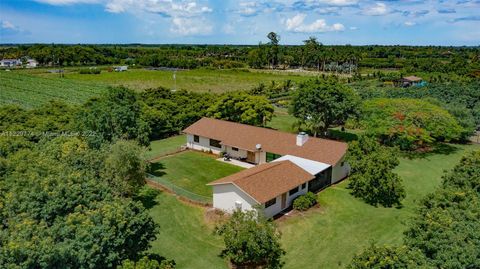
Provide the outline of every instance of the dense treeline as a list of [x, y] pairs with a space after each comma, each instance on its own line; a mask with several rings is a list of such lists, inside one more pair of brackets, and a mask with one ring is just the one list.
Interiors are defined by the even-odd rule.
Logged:
[[140, 45], [60, 45], [53, 44], [15, 45], [0, 47], [0, 58], [13, 58], [30, 57], [35, 59], [42, 65], [74, 66], [87, 65], [132, 64], [143, 66], [185, 68], [209, 67], [220, 68], [239, 68], [243, 67], [262, 68], [305, 68], [340, 73], [356, 73], [359, 67], [400, 69], [406, 72], [432, 72], [455, 73], [464, 75], [477, 76], [480, 68], [480, 47], [438, 47], [432, 46], [424, 47], [402, 46], [328, 46], [324, 45], [314, 37], [305, 40], [303, 45], [293, 46], [281, 45], [279, 36], [274, 33], [268, 34], [269, 42], [261, 43], [257, 46], [221, 45], [158, 45], [154, 46]]
[[353, 269], [368, 268], [444, 268], [448, 269], [461, 268], [480, 268], [480, 223], [480, 188], [480, 150], [466, 155], [453, 170], [445, 174], [441, 186], [433, 193], [423, 199], [412, 220], [408, 223], [408, 227], [404, 235], [404, 245], [399, 247], [381, 246], [372, 245], [363, 252], [355, 257], [349, 267]]

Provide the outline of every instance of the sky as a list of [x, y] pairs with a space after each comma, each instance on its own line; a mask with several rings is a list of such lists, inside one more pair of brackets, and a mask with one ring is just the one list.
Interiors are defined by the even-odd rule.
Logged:
[[272, 31], [280, 34], [280, 44], [300, 44], [310, 36], [316, 36], [321, 43], [329, 45], [336, 44], [366, 45], [370, 44], [391, 45], [480, 45], [480, 0], [386, 0], [382, 1], [334, 0], [274, 0], [270, 1], [234, 0], [0, 0], [0, 43], [97, 43], [198, 44], [255, 44], [268, 41], [266, 35]]

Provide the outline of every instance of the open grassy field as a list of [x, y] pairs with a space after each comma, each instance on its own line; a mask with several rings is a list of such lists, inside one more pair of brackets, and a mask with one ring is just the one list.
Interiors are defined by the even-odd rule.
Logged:
[[170, 156], [166, 157], [151, 164], [151, 174], [165, 179], [179, 187], [196, 194], [208, 197], [211, 197], [212, 193], [211, 187], [205, 185], [212, 181], [240, 171], [244, 168], [217, 161], [215, 156], [204, 153], [193, 151], [186, 151]]
[[[218, 93], [221, 92], [250, 89], [262, 82], [269, 83], [273, 80], [278, 81], [289, 80], [298, 81], [302, 81], [312, 77], [309, 76], [287, 73], [250, 72], [249, 70], [221, 70], [199, 69], [176, 71], [176, 88], [194, 91], [209, 91]], [[97, 75], [89, 74], [80, 74], [76, 72], [66, 73], [65, 77], [73, 80], [87, 82], [93, 82], [108, 85], [122, 85], [130, 88], [139, 90], [163, 86], [174, 90], [175, 84], [173, 77], [173, 71], [136, 69], [130, 69], [125, 72], [110, 72], [102, 71], [102, 73]], [[44, 73], [38, 73], [38, 70], [35, 75], [45, 77], [51, 77], [56, 74]]]
[[295, 117], [289, 115], [287, 109], [284, 108], [280, 108], [276, 107], [275, 109], [274, 116], [271, 121], [267, 124], [267, 128], [268, 127], [282, 131], [294, 133], [298, 131], [294, 128], [294, 125], [296, 121]]
[[[417, 203], [424, 195], [433, 191], [435, 187], [439, 185], [444, 170], [452, 168], [466, 152], [475, 149], [480, 150], [480, 145], [455, 145], [437, 154], [428, 154], [420, 158], [413, 159], [401, 158], [401, 162], [396, 171], [403, 179], [407, 195], [402, 208], [393, 208], [373, 207], [351, 196], [346, 188], [348, 180], [319, 193], [320, 209], [311, 210], [302, 215], [284, 219], [278, 221], [279, 227], [283, 234], [282, 243], [287, 252], [285, 259], [285, 268], [344, 268], [349, 262], [355, 253], [359, 252], [372, 241], [384, 244], [401, 244], [405, 223], [412, 214]], [[221, 247], [220, 240], [208, 233], [212, 233], [202, 221], [202, 209], [188, 206], [168, 195], [162, 194], [159, 199], [159, 206], [152, 208], [152, 215], [167, 227], [168, 232], [160, 232], [159, 239], [151, 250], [179, 261], [179, 268], [204, 268], [202, 261], [209, 261], [212, 265], [207, 268], [221, 268], [222, 264], [216, 256], [219, 252]]]
[[40, 77], [24, 73], [0, 71], [0, 105], [7, 104], [18, 104], [24, 107], [34, 107], [45, 103], [51, 100], [62, 100], [69, 103], [79, 104], [91, 97], [99, 94], [107, 90], [107, 86], [90, 82], [68, 79], [68, 78], [50, 77]]
[[178, 151], [181, 147], [182, 145], [186, 144], [186, 135], [179, 135], [177, 136], [169, 137], [169, 138], [152, 141], [150, 143], [150, 148], [146, 153], [146, 155], [147, 159], [151, 159], [157, 157], [163, 156]]

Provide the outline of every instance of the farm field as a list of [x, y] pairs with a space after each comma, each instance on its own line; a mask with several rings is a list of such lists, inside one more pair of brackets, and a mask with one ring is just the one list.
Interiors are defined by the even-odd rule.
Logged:
[[[269, 83], [273, 80], [278, 81], [288, 80], [299, 81], [304, 81], [312, 76], [299, 75], [287, 73], [250, 72], [249, 70], [234, 70], [200, 69], [192, 69], [194, 70], [176, 71], [176, 89], [182, 89], [194, 91], [209, 91], [217, 93], [229, 91], [242, 90], [249, 89], [261, 83]], [[89, 74], [81, 74], [74, 72], [65, 74], [66, 78], [79, 81], [101, 83], [101, 84], [118, 86], [120, 85], [139, 90], [158, 87], [175, 88], [175, 83], [173, 79], [173, 71], [136, 69], [131, 69], [125, 72], [110, 72], [102, 71], [102, 73], [97, 75]], [[56, 74], [44, 73], [38, 73], [38, 70], [36, 75], [44, 77], [51, 77]]]
[[[405, 223], [413, 213], [417, 203], [426, 194], [432, 192], [440, 182], [444, 169], [451, 169], [468, 150], [480, 149], [479, 145], [452, 145], [447, 151], [440, 154], [432, 154], [416, 159], [401, 158], [401, 162], [396, 171], [403, 179], [407, 195], [402, 208], [393, 208], [373, 207], [350, 195], [347, 187], [348, 179], [319, 193], [320, 209], [315, 209], [294, 217], [279, 220], [278, 224], [282, 234], [282, 244], [287, 252], [285, 259], [285, 268], [345, 268], [355, 253], [359, 252], [372, 241], [382, 244], [401, 244]], [[163, 210], [152, 208], [151, 213], [158, 222], [166, 224], [168, 232], [161, 231], [152, 251], [162, 254], [179, 261], [179, 268], [201, 268], [200, 262], [211, 261], [214, 269], [222, 266], [217, 256], [222, 244], [211, 233], [206, 224], [202, 220], [202, 209], [184, 204], [170, 195], [160, 194], [158, 200]], [[201, 246], [202, 259], [198, 259], [198, 255], [184, 255]], [[166, 199], [169, 205], [162, 205]], [[172, 227], [183, 227], [176, 230]], [[204, 229], [203, 233], [198, 231]]]
[[43, 104], [51, 100], [61, 100], [69, 103], [78, 104], [82, 103], [92, 96], [98, 95], [107, 90], [107, 86], [94, 83], [55, 77], [40, 77], [24, 73], [0, 71], [0, 105], [11, 104], [18, 104], [24, 107], [35, 107]]
[[243, 170], [243, 168], [215, 160], [217, 157], [204, 153], [193, 151], [186, 151], [174, 155], [163, 158], [151, 164], [151, 174], [166, 180], [183, 189], [202, 196], [211, 197], [212, 193], [211, 187], [205, 185], [212, 181]]

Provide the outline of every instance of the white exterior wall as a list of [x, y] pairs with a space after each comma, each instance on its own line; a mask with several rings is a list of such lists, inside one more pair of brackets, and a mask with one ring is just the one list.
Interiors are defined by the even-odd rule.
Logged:
[[255, 160], [256, 164], [261, 164], [266, 163], [266, 152], [264, 151], [260, 151], [255, 153]]
[[[348, 163], [346, 162], [344, 162], [344, 158], [342, 158], [336, 165], [332, 167], [332, 184], [337, 182], [347, 177], [350, 171], [350, 167]], [[341, 165], [343, 161], [344, 165], [342, 167]]]
[[222, 145], [222, 148], [217, 148], [210, 146], [210, 139], [205, 137], [199, 136], [199, 142], [194, 142], [194, 135], [190, 134], [187, 134], [187, 147], [191, 149], [203, 151], [207, 151], [211, 150], [213, 154], [218, 154], [224, 150]]
[[225, 150], [226, 153], [235, 158], [247, 158], [247, 151], [242, 149], [238, 149], [238, 151], [234, 151], [231, 146], [224, 146]]
[[274, 216], [279, 213], [286, 208], [287, 208], [292, 205], [294, 199], [301, 195], [306, 194], [308, 190], [308, 183], [306, 183], [306, 187], [303, 189], [301, 189], [301, 186], [302, 185], [298, 186], [300, 189], [298, 192], [291, 196], [289, 194], [287, 190], [286, 194], [287, 196], [285, 208], [281, 208], [282, 202], [282, 195], [277, 196], [276, 199], [276, 203], [273, 205], [269, 207], [264, 209], [264, 213], [267, 218], [270, 218]]
[[246, 194], [236, 186], [233, 184], [230, 183], [226, 184], [213, 185], [213, 207], [231, 213], [236, 209], [236, 203], [237, 201], [242, 203], [242, 211], [250, 210], [254, 210], [253, 206], [259, 204], [255, 200]]

